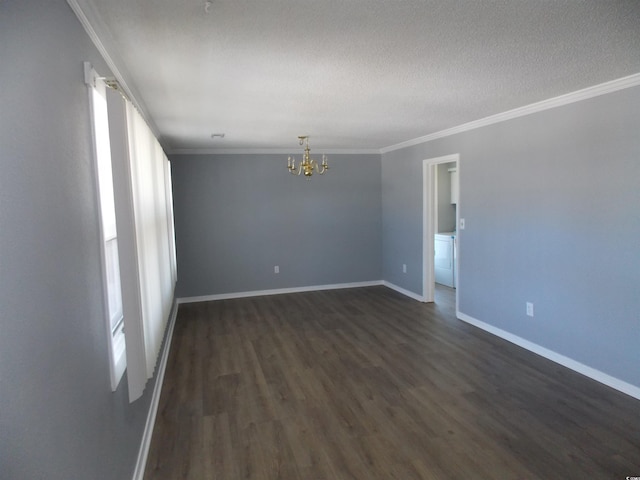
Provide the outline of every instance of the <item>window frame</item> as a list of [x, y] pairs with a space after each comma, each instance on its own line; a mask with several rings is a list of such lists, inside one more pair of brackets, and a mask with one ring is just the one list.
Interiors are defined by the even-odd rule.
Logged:
[[[107, 85], [91, 66], [85, 61], [85, 82], [88, 86], [93, 152], [94, 179], [98, 212], [98, 219], [100, 246], [100, 261], [103, 297], [104, 320], [108, 341], [108, 348], [111, 390], [116, 390], [123, 376], [127, 366], [120, 268], [115, 217], [116, 213], [113, 188], [113, 179], [106, 94]], [[115, 254], [109, 249], [115, 245]]]

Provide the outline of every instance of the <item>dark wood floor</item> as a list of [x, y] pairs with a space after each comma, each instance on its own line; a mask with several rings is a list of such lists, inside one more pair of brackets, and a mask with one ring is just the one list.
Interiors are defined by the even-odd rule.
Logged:
[[382, 286], [229, 300], [180, 305], [144, 479], [332, 479], [542, 479], [622, 479], [640, 473], [640, 402], [455, 319], [452, 290], [438, 287], [436, 304], [421, 304]]

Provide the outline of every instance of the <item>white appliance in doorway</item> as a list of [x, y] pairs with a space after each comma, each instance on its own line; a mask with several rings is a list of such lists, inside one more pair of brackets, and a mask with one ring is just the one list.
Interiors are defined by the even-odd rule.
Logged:
[[456, 236], [455, 232], [441, 233], [434, 235], [434, 264], [435, 282], [447, 286], [457, 288], [457, 280], [455, 272], [456, 252]]

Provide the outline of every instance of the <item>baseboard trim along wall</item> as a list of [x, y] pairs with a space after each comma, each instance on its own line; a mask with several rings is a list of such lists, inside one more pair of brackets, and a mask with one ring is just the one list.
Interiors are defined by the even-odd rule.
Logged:
[[404, 295], [420, 302], [425, 302], [426, 300], [424, 296], [415, 293], [398, 286], [387, 281], [383, 281], [382, 284], [386, 287], [396, 291]]
[[133, 480], [143, 480], [157, 413], [165, 372], [178, 310], [178, 301], [174, 300], [170, 315], [164, 344], [162, 348], [160, 361], [157, 372], [157, 376], [147, 417], [140, 447], [133, 476]]
[[577, 372], [623, 393], [640, 400], [640, 387], [628, 383], [567, 357], [522, 338], [474, 318], [459, 311], [456, 312], [457, 318], [521, 347], [529, 351]]
[[308, 286], [288, 288], [251, 291], [209, 295], [202, 296], [184, 297], [177, 299], [178, 304], [212, 301], [229, 299], [282, 294], [337, 289], [354, 288], [384, 285], [381, 280], [372, 281], [349, 283], [333, 284], [313, 286]]

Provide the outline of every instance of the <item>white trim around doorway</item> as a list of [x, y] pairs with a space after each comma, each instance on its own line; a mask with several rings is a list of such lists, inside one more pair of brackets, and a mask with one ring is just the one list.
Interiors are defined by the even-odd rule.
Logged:
[[[435, 224], [437, 217], [437, 198], [435, 166], [444, 163], [456, 162], [458, 173], [458, 178], [460, 178], [460, 154], [452, 154], [423, 160], [423, 226], [422, 231], [423, 239], [423, 273], [422, 277], [423, 285], [423, 301], [428, 302], [433, 302], [435, 295], [434, 252], [434, 246]], [[459, 279], [460, 243], [460, 235], [458, 234], [456, 238], [457, 244], [457, 257], [455, 265], [455, 277]], [[460, 225], [460, 198], [456, 208], [456, 225]], [[456, 312], [458, 309], [458, 300], [459, 288], [456, 288]]]

